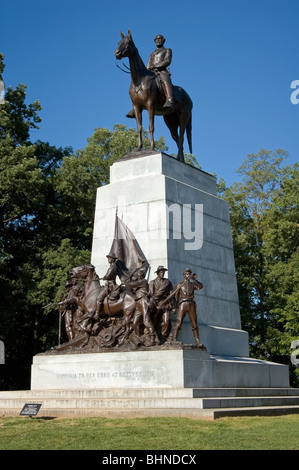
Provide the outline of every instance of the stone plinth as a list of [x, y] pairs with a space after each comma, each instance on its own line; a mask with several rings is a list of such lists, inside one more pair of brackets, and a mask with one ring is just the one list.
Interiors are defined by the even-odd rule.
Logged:
[[194, 388], [259, 387], [289, 387], [288, 366], [245, 358], [228, 357], [224, 358], [210, 356], [208, 352], [194, 349], [177, 349], [179, 350], [139, 351], [84, 354], [38, 355], [33, 358], [31, 386], [31, 390], [56, 389], [117, 389], [134, 388], [138, 389], [147, 388]]

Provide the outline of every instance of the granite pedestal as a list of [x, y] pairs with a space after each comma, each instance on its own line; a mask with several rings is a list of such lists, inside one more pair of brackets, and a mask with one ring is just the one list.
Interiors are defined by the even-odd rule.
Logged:
[[274, 387], [288, 386], [288, 370], [286, 366], [247, 358], [210, 356], [209, 352], [193, 349], [179, 349], [176, 350], [143, 351], [79, 354], [45, 355], [41, 354], [34, 357], [32, 371], [31, 389], [41, 390], [46, 389], [123, 389], [134, 388], [138, 389], [163, 388], [191, 388]]

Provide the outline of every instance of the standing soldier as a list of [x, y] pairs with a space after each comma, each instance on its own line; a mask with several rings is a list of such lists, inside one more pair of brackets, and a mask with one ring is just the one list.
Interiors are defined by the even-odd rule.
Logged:
[[155, 318], [159, 324], [157, 332], [160, 336], [160, 342], [163, 343], [166, 341], [169, 336], [171, 329], [170, 313], [172, 308], [172, 301], [164, 302], [169, 295], [172, 290], [172, 285], [169, 279], [165, 278], [165, 272], [168, 270], [163, 266], [159, 266], [156, 271], [157, 277], [149, 283], [149, 293], [151, 298], [154, 302], [155, 314]]
[[176, 341], [178, 334], [182, 324], [184, 318], [187, 313], [189, 317], [195, 342], [197, 347], [203, 347], [199, 340], [199, 333], [197, 321], [196, 304], [194, 300], [194, 291], [199, 290], [203, 288], [203, 284], [196, 280], [197, 275], [192, 273], [191, 269], [186, 269], [183, 274], [184, 276], [184, 281], [176, 286], [175, 290], [176, 292], [176, 300], [178, 303], [177, 319], [174, 327], [173, 336], [173, 340]]
[[72, 280], [68, 280], [65, 286], [66, 291], [63, 295], [61, 301], [58, 303], [59, 307], [60, 314], [64, 315], [65, 323], [65, 330], [69, 341], [73, 340], [75, 333], [75, 329], [77, 322], [79, 314], [79, 310], [82, 310], [81, 304], [81, 300], [83, 292], [83, 288], [78, 284], [74, 283]]

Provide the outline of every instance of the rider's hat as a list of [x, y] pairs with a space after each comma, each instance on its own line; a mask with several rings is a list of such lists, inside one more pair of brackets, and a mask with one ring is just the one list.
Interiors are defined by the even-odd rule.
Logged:
[[117, 257], [114, 253], [110, 252], [107, 256], [106, 254], [107, 259], [109, 257], [115, 259], [115, 260], [118, 259]]
[[191, 275], [192, 274], [192, 270], [189, 268], [188, 268], [184, 270], [183, 274], [187, 273], [188, 271]]
[[163, 266], [159, 265], [161, 266], [158, 266], [157, 271], [156, 269], [155, 273], [161, 272], [159, 271], [164, 271], [164, 272], [169, 270], [167, 269]]

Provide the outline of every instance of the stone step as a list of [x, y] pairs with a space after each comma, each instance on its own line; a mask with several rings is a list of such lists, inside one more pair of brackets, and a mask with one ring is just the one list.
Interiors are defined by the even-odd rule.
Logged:
[[213, 413], [213, 419], [216, 419], [224, 417], [229, 417], [252, 416], [280, 416], [290, 414], [299, 414], [299, 406], [264, 406], [262, 407], [252, 407], [232, 408], [224, 409], [226, 408], [219, 409], [207, 410]]
[[138, 389], [128, 388], [111, 389], [107, 388], [97, 389], [52, 389], [13, 391], [0, 392], [0, 400], [11, 398], [23, 398], [23, 399], [36, 397], [41, 399], [44, 398], [120, 398], [145, 398], [150, 397], [155, 398], [166, 397], [172, 397], [193, 398], [193, 388], [168, 388], [144, 388]]
[[[38, 415], [41, 418], [71, 418], [94, 417], [112, 418], [159, 417], [171, 417], [197, 419], [208, 419], [213, 420], [225, 417], [252, 416], [278, 416], [290, 414], [299, 414], [299, 406], [278, 406], [276, 407], [263, 407], [216, 409], [179, 408], [173, 409], [136, 409], [132, 408], [128, 409], [75, 408], [48, 408], [42, 407]], [[18, 408], [2, 408], [0, 403], [0, 417], [14, 417], [19, 416], [22, 407]]]
[[[121, 409], [133, 408], [136, 409], [153, 409], [186, 408], [211, 409], [251, 407], [274, 406], [299, 406], [299, 397], [249, 397], [237, 398], [233, 397], [229, 398], [167, 398], [163, 397], [159, 398], [68, 398], [64, 399], [60, 398], [46, 398], [35, 400], [41, 404], [46, 408], [98, 408]], [[25, 402], [21, 399], [14, 399], [0, 399], [0, 406], [10, 408], [18, 408]]]
[[211, 398], [207, 398], [199, 399], [202, 400], [202, 408], [208, 409], [231, 408], [251, 407], [288, 406], [299, 406], [299, 396], [264, 396], [262, 397], [227, 397]]
[[42, 408], [38, 415], [46, 417], [99, 416], [113, 417], [154, 416], [183, 417], [213, 419], [226, 416], [286, 414], [287, 413], [299, 413], [299, 389], [224, 389], [152, 388], [148, 389], [110, 389], [40, 390], [12, 391], [0, 392], [0, 416], [15, 416], [19, 414], [25, 403], [42, 403]]
[[[153, 417], [172, 417], [183, 418], [206, 419], [214, 419], [214, 410], [208, 410], [193, 408], [185, 409], [187, 408], [155, 409], [128, 408], [126, 409], [88, 408], [48, 408], [42, 407], [39, 412], [37, 417], [44, 418], [71, 418], [92, 417], [115, 418]], [[0, 417], [14, 417], [19, 416], [21, 409], [15, 408], [2, 408], [0, 403]]]
[[110, 389], [106, 388], [98, 389], [53, 389], [10, 391], [0, 391], [0, 400], [12, 398], [29, 399], [37, 398], [41, 399], [46, 398], [115, 398], [119, 397], [126, 398], [143, 398], [150, 397], [154, 398], [165, 397], [183, 398], [236, 397], [260, 397], [264, 396], [268, 397], [287, 396], [299, 396], [299, 389], [285, 388], [172, 388], [147, 388], [125, 389], [121, 388], [117, 389]]

